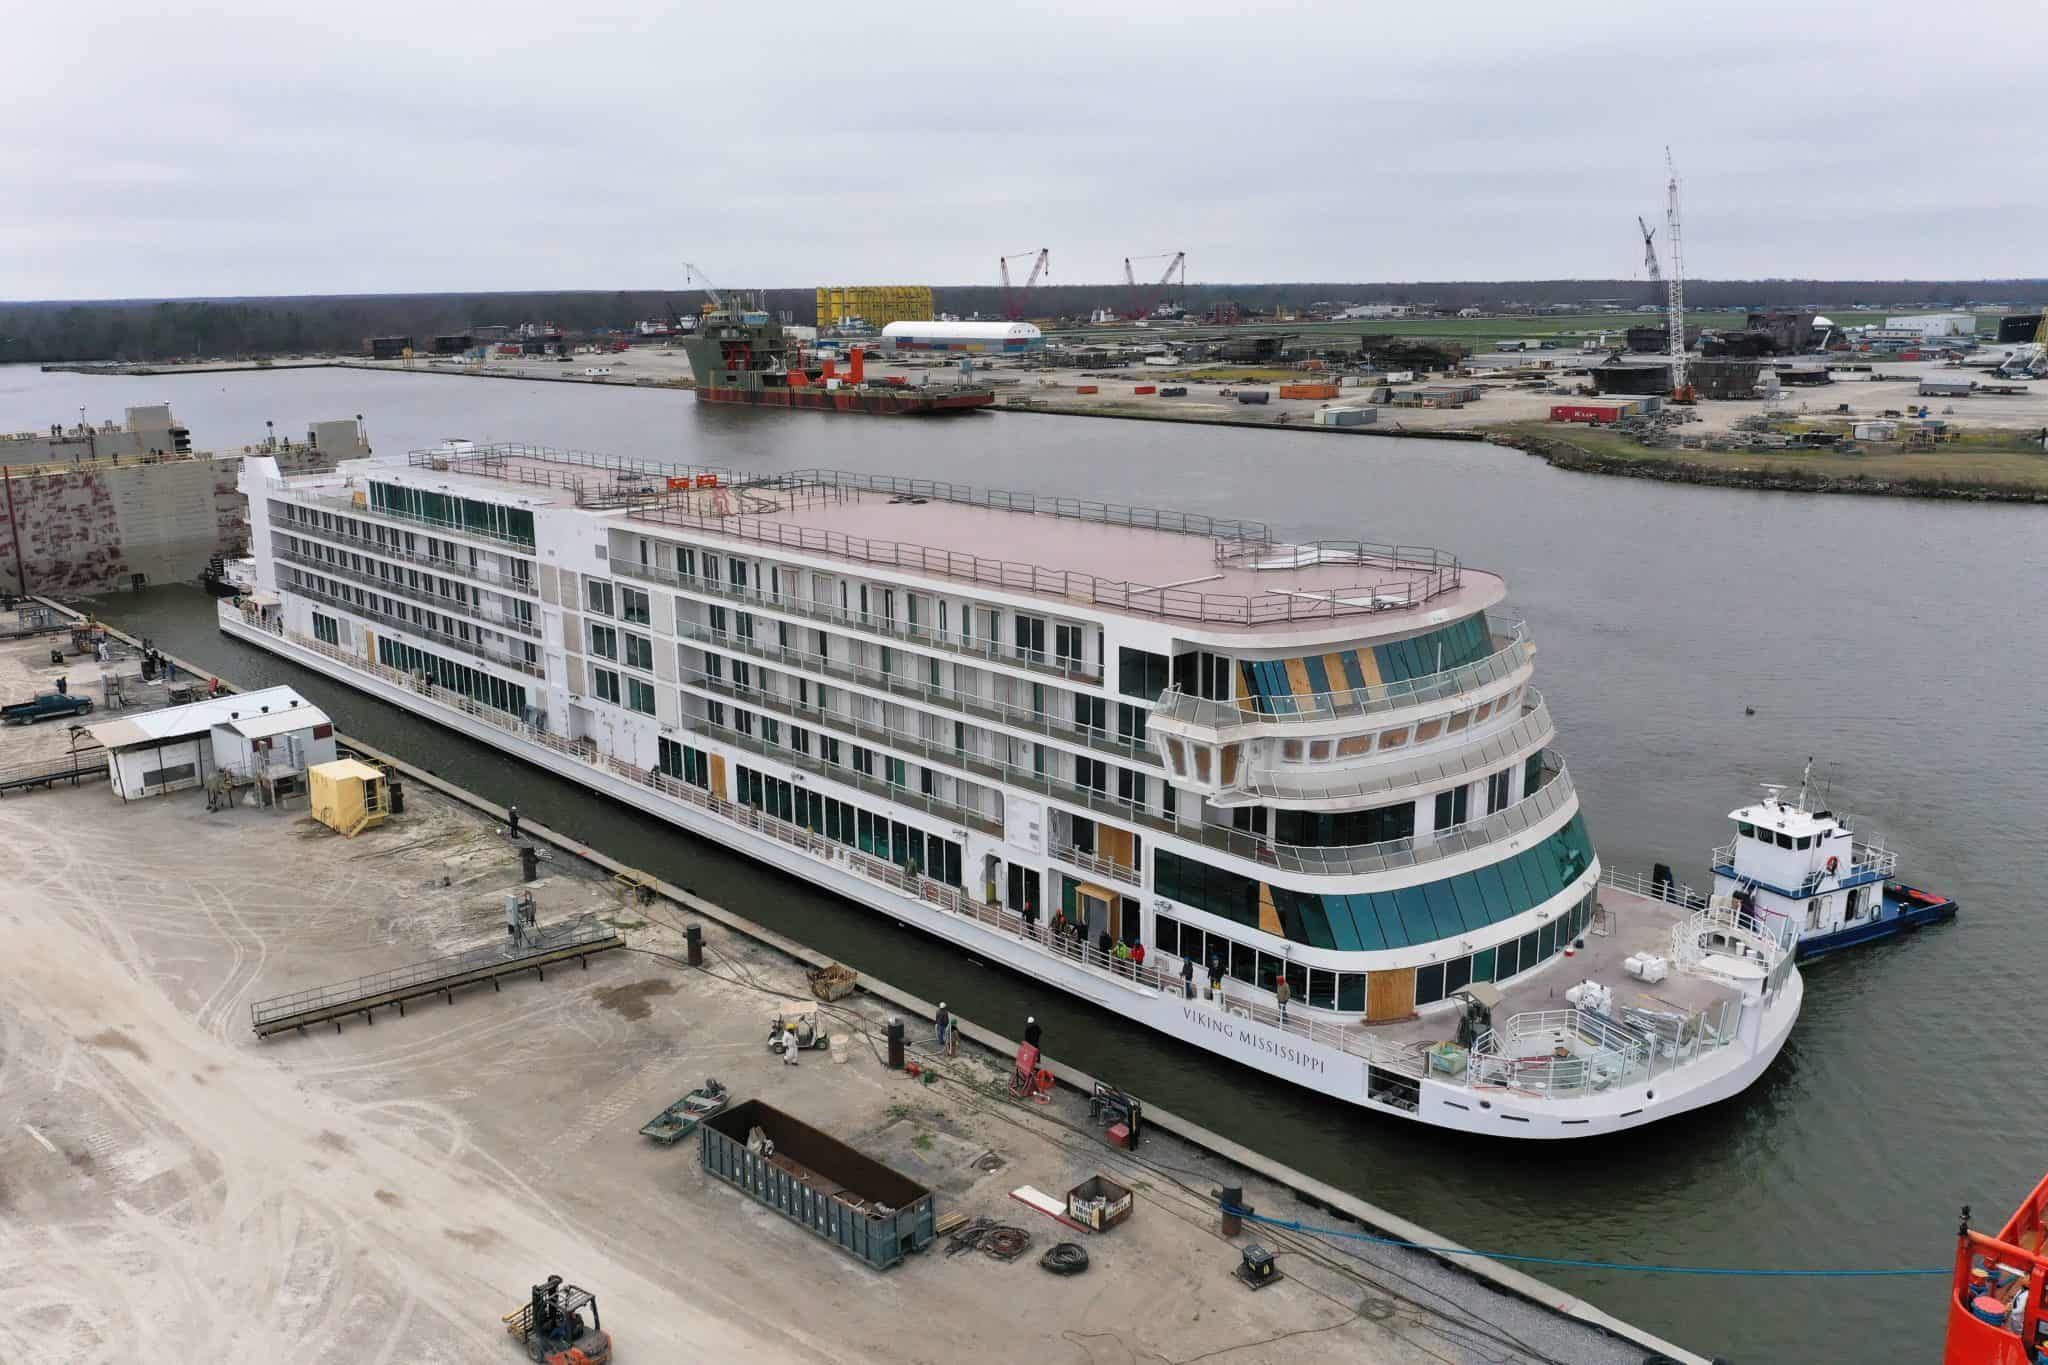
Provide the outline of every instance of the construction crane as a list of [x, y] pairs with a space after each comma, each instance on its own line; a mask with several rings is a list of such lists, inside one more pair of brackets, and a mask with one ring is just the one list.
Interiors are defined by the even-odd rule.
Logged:
[[[1185, 295], [1185, 251], [1170, 253], [1159, 253], [1124, 259], [1124, 277], [1130, 300], [1125, 315], [1128, 320], [1137, 321], [1152, 316], [1178, 271], [1183, 299]], [[1169, 263], [1156, 284], [1150, 287], [1149, 291], [1142, 292], [1133, 272], [1133, 259], [1141, 261], [1167, 259]]]
[[683, 263], [686, 273], [686, 285], [694, 280], [704, 291], [714, 306], [723, 308], [725, 304], [720, 292], [710, 281], [701, 267], [687, 261]]
[[1655, 253], [1653, 241], [1655, 229], [1649, 226], [1644, 218], [1639, 215], [1638, 220], [1644, 247], [1644, 263], [1648, 278], [1653, 283], [1660, 283], [1662, 279], [1659, 263]]
[[1672, 397], [1673, 403], [1692, 403], [1697, 401], [1696, 391], [1686, 380], [1686, 347], [1684, 325], [1682, 243], [1680, 204], [1680, 186], [1670, 151], [1667, 145], [1667, 244], [1672, 266], [1668, 280], [1667, 322], [1669, 326]]
[[[1049, 248], [1042, 247], [1036, 253], [1024, 252], [998, 257], [1006, 317], [1013, 321], [1023, 317], [1024, 305], [1023, 293], [1036, 285], [1049, 268]], [[1010, 261], [1035, 256], [1034, 263], [1021, 289], [1013, 285], [1010, 270]]]

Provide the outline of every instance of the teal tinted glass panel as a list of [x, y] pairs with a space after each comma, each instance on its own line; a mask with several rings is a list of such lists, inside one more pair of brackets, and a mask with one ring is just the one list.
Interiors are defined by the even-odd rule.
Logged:
[[1428, 884], [1425, 889], [1427, 901], [1432, 918], [1435, 923], [1437, 938], [1448, 938], [1462, 934], [1466, 928], [1460, 915], [1458, 901], [1449, 880], [1440, 880]]
[[1427, 892], [1422, 886], [1398, 889], [1394, 894], [1400, 919], [1408, 943], [1417, 944], [1430, 942], [1441, 936], [1436, 930], [1434, 920], [1429, 910]]

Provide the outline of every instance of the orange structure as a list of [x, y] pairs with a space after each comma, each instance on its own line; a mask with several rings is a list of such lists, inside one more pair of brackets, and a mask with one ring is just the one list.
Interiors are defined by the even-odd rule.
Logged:
[[2044, 1324], [2044, 1281], [2048, 1276], [2048, 1224], [2044, 1224], [2044, 1204], [2048, 1204], [2048, 1176], [2043, 1179], [1995, 1237], [1970, 1229], [1967, 1208], [1959, 1235], [1949, 1306], [1944, 1365], [2034, 1365], [2048, 1358], [2048, 1324]]

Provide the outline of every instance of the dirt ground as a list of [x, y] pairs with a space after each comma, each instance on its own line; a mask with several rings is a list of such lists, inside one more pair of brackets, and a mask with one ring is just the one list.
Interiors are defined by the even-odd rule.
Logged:
[[[860, 993], [827, 1019], [836, 1047], [787, 1069], [765, 1051], [766, 1019], [801, 982], [790, 960], [708, 923], [708, 970], [678, 969], [680, 909], [642, 903], [580, 861], [552, 858], [535, 890], [543, 922], [598, 910], [642, 949], [392, 1013], [259, 1042], [249, 1031], [251, 1001], [449, 953], [496, 937], [518, 857], [501, 830], [431, 793], [409, 790], [405, 815], [346, 841], [292, 809], [208, 813], [197, 792], [126, 804], [92, 785], [0, 801], [0, 922], [11, 964], [0, 1012], [0, 1311], [27, 1359], [133, 1365], [193, 1362], [499, 1362], [521, 1358], [498, 1321], [553, 1272], [595, 1291], [622, 1361], [1195, 1361], [1630, 1361], [1643, 1355], [1415, 1256], [1273, 1231], [1289, 1279], [1255, 1296], [1227, 1279], [1239, 1249], [1219, 1236], [1208, 1190], [1235, 1180], [1220, 1163], [1162, 1136], [1134, 1158], [1108, 1150], [1072, 1096], [1042, 1110], [1000, 1096], [1006, 1061], [967, 1048], [926, 1085], [879, 1065], [881, 1002]], [[838, 1135], [940, 1193], [939, 1209], [992, 1216], [1028, 1229], [1034, 1248], [1010, 1265], [936, 1249], [879, 1274], [702, 1175], [693, 1142], [655, 1148], [637, 1126], [709, 1074]], [[1090, 1272], [1057, 1280], [1034, 1264], [1040, 1249], [1074, 1235], [1007, 1196], [1025, 1182], [1058, 1193], [1101, 1171], [1139, 1191], [1132, 1222], [1090, 1242]], [[1249, 1180], [1259, 1208], [1328, 1222]]]

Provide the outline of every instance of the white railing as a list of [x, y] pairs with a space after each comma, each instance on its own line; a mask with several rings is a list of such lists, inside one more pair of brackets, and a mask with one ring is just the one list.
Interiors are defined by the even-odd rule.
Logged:
[[468, 638], [414, 621], [405, 616], [383, 610], [314, 588], [300, 580], [289, 584], [279, 583], [283, 591], [328, 604], [351, 614], [393, 626], [404, 632], [452, 646], [485, 663], [516, 670], [538, 679], [546, 676], [540, 663], [496, 651], [479, 639]]
[[[1853, 843], [1850, 862], [1830, 873], [1821, 868], [1812, 869], [1796, 886], [1781, 889], [1790, 894], [1802, 896], [1812, 895], [1830, 876], [1842, 882], [1875, 876], [1889, 878], [1896, 871], [1899, 855], [1882, 844]], [[1732, 876], [1737, 875], [1736, 857], [1740, 840], [1736, 839], [1713, 849], [1713, 868]], [[1769, 885], [1760, 878], [1752, 878], [1762, 884]]]
[[1467, 1069], [1468, 1083], [1545, 1095], [1576, 1095], [1605, 1090], [1648, 1068], [1652, 1050], [1651, 1041], [1595, 1013], [1576, 1009], [1521, 1012], [1479, 1037], [1472, 1047]]
[[1540, 692], [1525, 692], [1521, 719], [1509, 729], [1457, 750], [1455, 756], [1442, 762], [1412, 765], [1366, 779], [1343, 780], [1344, 768], [1318, 782], [1319, 768], [1315, 765], [1292, 765], [1249, 772], [1239, 786], [1224, 788], [1210, 803], [1225, 808], [1255, 801], [1360, 798], [1378, 796], [1408, 788], [1432, 786], [1499, 768], [1504, 763], [1521, 759], [1556, 738], [1551, 716]]
[[1308, 695], [1245, 696], [1229, 702], [1196, 697], [1172, 687], [1162, 694], [1154, 708], [1153, 720], [1175, 721], [1224, 733], [1274, 724], [1326, 721], [1340, 717], [1391, 711], [1454, 697], [1515, 675], [1534, 658], [1526, 622], [1508, 622], [1505, 634], [1494, 628], [1493, 639], [1500, 647], [1486, 658], [1424, 677], [1355, 689]]
[[1601, 884], [1654, 901], [1661, 901], [1696, 910], [1705, 909], [1709, 903], [1709, 898], [1684, 885], [1673, 882], [1660, 883], [1641, 873], [1619, 872], [1610, 867], [1604, 867]]
[[1158, 768], [1162, 759], [1149, 744], [1028, 708], [879, 670], [834, 661], [829, 658], [690, 623], [677, 624], [677, 639], [696, 642], [722, 651], [783, 664], [804, 676], [830, 678], [852, 686], [869, 688], [935, 708], [949, 721], [962, 713], [1063, 741], [1085, 743], [1088, 747]]
[[1070, 843], [1055, 841], [1048, 846], [1050, 856], [1103, 878], [1118, 881], [1136, 887], [1142, 887], [1142, 876], [1137, 869], [1082, 851]]
[[285, 548], [272, 548], [273, 557], [321, 572], [337, 576], [450, 613], [457, 613], [497, 629], [517, 632], [539, 639], [542, 633], [538, 622], [488, 610], [480, 599], [464, 600], [412, 587], [405, 582], [386, 578]]
[[[482, 581], [498, 587], [537, 597], [537, 589], [532, 576], [530, 561], [521, 559], [514, 562], [529, 564], [528, 572], [522, 575], [479, 561], [474, 564], [347, 532], [338, 525], [330, 529], [307, 517], [290, 516], [290, 512], [307, 510], [288, 503], [276, 503], [287, 515], [273, 515], [272, 534], [344, 543], [362, 551], [388, 559], [414, 563], [448, 576]], [[485, 553], [503, 554], [494, 550]]]
[[1748, 985], [1751, 978], [1730, 975], [1715, 970], [1708, 962], [1715, 955], [1755, 960], [1769, 973], [1788, 954], [1793, 930], [1791, 920], [1775, 916], [1776, 923], [1723, 904], [1694, 912], [1671, 929], [1672, 958], [1681, 969], [1737, 985]]
[[1101, 667], [1088, 668], [1082, 660], [1006, 645], [984, 637], [972, 637], [888, 618], [875, 613], [859, 612], [787, 593], [780, 593], [624, 560], [611, 561], [612, 573], [670, 586], [683, 593], [741, 604], [773, 616], [784, 615], [819, 622], [992, 664], [1010, 666], [1068, 680], [1100, 685], [1103, 680]]

